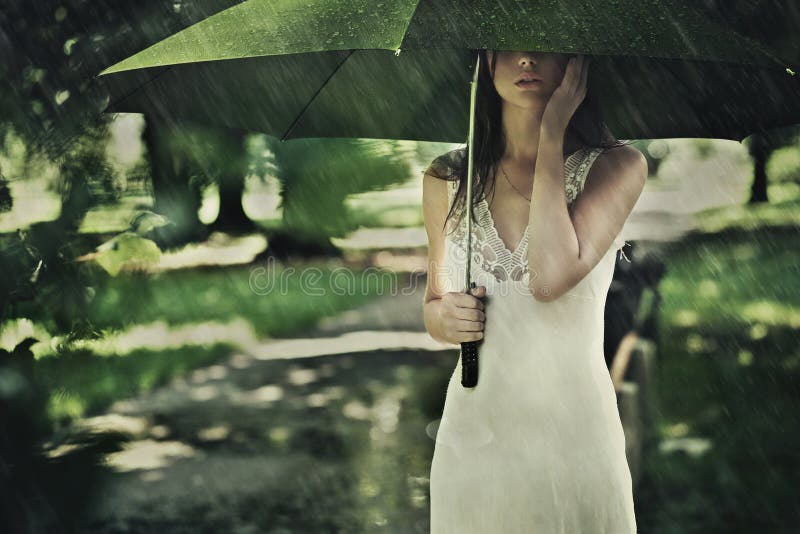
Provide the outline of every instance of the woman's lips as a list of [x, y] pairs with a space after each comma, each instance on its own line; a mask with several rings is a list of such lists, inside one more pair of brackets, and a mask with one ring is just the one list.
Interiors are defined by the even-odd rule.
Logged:
[[517, 82], [514, 84], [521, 88], [532, 87], [542, 83], [542, 81], [540, 80], [532, 80], [528, 81], [523, 81]]

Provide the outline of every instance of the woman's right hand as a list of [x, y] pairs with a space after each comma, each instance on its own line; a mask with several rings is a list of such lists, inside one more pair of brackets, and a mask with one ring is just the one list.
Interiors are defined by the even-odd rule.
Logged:
[[486, 295], [486, 286], [478, 286], [470, 289], [470, 293], [460, 292], [449, 292], [443, 295], [440, 316], [443, 335], [448, 342], [455, 344], [482, 339], [485, 319], [483, 299]]

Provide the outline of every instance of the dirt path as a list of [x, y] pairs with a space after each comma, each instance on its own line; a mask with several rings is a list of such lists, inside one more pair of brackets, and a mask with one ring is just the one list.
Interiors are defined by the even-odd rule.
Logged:
[[[107, 473], [99, 480], [101, 495], [85, 525], [93, 532], [247, 532], [363, 531], [370, 512], [377, 517], [392, 507], [403, 513], [394, 520], [375, 518], [406, 531], [427, 531], [427, 500], [420, 492], [428, 491], [424, 460], [432, 451], [433, 441], [422, 433], [432, 416], [420, 417], [416, 386], [427, 380], [440, 381], [458, 357], [453, 346], [438, 345], [425, 331], [420, 312], [424, 283], [409, 295], [383, 296], [355, 310], [321, 321], [316, 328], [295, 339], [269, 339], [233, 353], [227, 361], [201, 368], [141, 396], [116, 402], [105, 414], [82, 420], [78, 425], [100, 431], [121, 431], [131, 436], [123, 451], [107, 456]], [[365, 466], [358, 483], [394, 469], [397, 479], [403, 480], [403, 469], [413, 482], [418, 505], [396, 506], [397, 499], [410, 499], [408, 489], [400, 492], [391, 504], [364, 493], [352, 479], [355, 465]], [[403, 459], [391, 455], [417, 448], [414, 467], [397, 468]], [[375, 441], [376, 431], [383, 437], [383, 445]], [[342, 486], [341, 491], [330, 491], [330, 484]], [[391, 461], [389, 467], [374, 466]], [[435, 398], [431, 414], [437, 409]]]

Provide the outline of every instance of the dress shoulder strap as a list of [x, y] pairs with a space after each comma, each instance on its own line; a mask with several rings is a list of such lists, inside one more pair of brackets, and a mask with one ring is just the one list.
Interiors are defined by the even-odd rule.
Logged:
[[591, 166], [604, 149], [603, 148], [582, 148], [573, 158], [569, 158], [565, 164], [565, 183], [567, 199], [568, 204], [572, 204], [582, 191]]

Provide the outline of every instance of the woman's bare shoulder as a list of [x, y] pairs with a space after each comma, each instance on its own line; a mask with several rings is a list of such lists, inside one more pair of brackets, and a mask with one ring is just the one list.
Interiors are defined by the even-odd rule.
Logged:
[[458, 174], [466, 152], [466, 148], [457, 148], [436, 157], [430, 164], [428, 168], [425, 172], [438, 178], [450, 181], [458, 180]]
[[628, 144], [618, 146], [599, 150], [600, 154], [599, 155], [604, 160], [624, 163], [627, 162], [635, 162], [645, 157], [644, 154], [633, 145]]
[[431, 237], [438, 235], [445, 226], [449, 209], [459, 183], [460, 166], [466, 153], [465, 147], [449, 151], [434, 158], [425, 171], [423, 177], [423, 210], [425, 225]]

